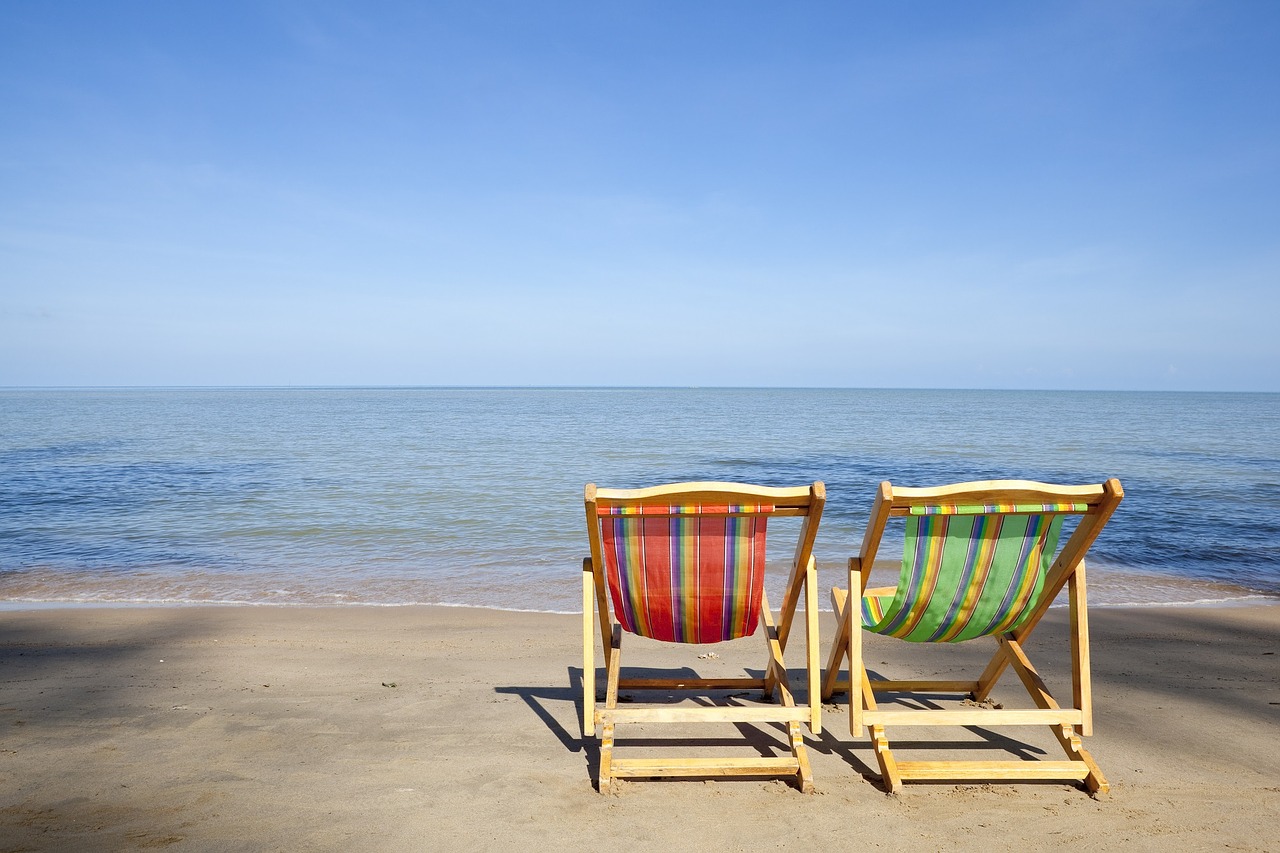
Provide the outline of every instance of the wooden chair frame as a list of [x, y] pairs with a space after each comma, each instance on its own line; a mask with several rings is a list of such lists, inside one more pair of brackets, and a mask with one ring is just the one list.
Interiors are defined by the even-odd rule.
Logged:
[[[865, 589], [887, 522], [891, 517], [909, 515], [911, 507], [941, 504], [1045, 503], [1071, 502], [1088, 504], [1077, 527], [1048, 570], [1038, 604], [1018, 629], [994, 637], [998, 648], [978, 680], [870, 680], [863, 659], [862, 630], [851, 630], [853, 619], [861, 619], [860, 598], [851, 599], [844, 590], [831, 589], [838, 628], [823, 680], [822, 699], [828, 701], [835, 692], [850, 690], [850, 680], [840, 678], [840, 666], [846, 657], [861, 686], [850, 694], [850, 733], [858, 738], [868, 728], [885, 787], [891, 792], [901, 791], [903, 780], [1080, 780], [1090, 793], [1109, 791], [1109, 784], [1080, 740], [1093, 730], [1084, 556], [1124, 496], [1120, 482], [1113, 478], [1100, 485], [1060, 486], [1028, 481], [984, 481], [921, 489], [895, 487], [889, 482], [880, 483], [859, 555], [849, 560], [849, 589], [874, 595], [894, 593], [894, 588]], [[888, 726], [1049, 726], [1068, 757], [1060, 761], [897, 761], [884, 730]], [[1064, 586], [1068, 588], [1072, 684], [1071, 706], [1061, 708], [1026, 655], [1024, 644]], [[978, 702], [986, 701], [1005, 669], [1012, 669], [1030, 695], [1036, 709], [890, 709], [877, 706], [876, 693], [966, 694]]]
[[[799, 488], [774, 488], [722, 482], [689, 482], [632, 490], [598, 489], [591, 483], [585, 487], [585, 503], [591, 555], [583, 562], [583, 734], [592, 738], [600, 730], [598, 789], [607, 793], [612, 779], [630, 777], [715, 777], [722, 776], [793, 777], [801, 791], [812, 791], [812, 775], [799, 724], [806, 722], [813, 733], [821, 733], [819, 694], [820, 667], [817, 612], [817, 579], [812, 549], [826, 497], [822, 482]], [[659, 506], [681, 504], [714, 506], [771, 505], [774, 509], [751, 514], [804, 517], [778, 621], [774, 621], [766, 594], [762, 601], [760, 619], [768, 656], [762, 678], [663, 678], [623, 677], [621, 661], [622, 628], [610, 615], [599, 509], [612, 507]], [[785, 724], [790, 753], [789, 757], [620, 759], [614, 757], [616, 726], [625, 723], [776, 723]], [[766, 699], [778, 698], [778, 705], [755, 707], [717, 705], [693, 707], [665, 704], [631, 704], [619, 708], [618, 690], [689, 691], [690, 696], [706, 695], [710, 690], [761, 689]], [[808, 686], [806, 704], [799, 704], [791, 688], [783, 656], [801, 596], [805, 602]], [[597, 707], [595, 649], [597, 624], [607, 673], [603, 707]]]

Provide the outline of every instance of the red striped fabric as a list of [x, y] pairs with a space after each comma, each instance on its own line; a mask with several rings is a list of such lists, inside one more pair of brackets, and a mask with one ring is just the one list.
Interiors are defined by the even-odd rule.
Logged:
[[701, 512], [721, 514], [708, 518], [678, 507], [664, 507], [654, 510], [646, 507], [642, 515], [619, 514], [601, 509], [600, 517], [607, 581], [616, 616], [625, 631], [668, 642], [713, 643], [750, 635], [756, 631], [763, 593], [767, 515], [725, 515], [738, 507], [700, 507]]

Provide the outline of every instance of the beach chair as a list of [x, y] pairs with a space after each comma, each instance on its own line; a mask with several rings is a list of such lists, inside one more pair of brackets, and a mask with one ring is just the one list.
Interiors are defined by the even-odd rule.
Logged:
[[[820, 734], [816, 567], [811, 551], [826, 497], [822, 482], [799, 488], [774, 488], [719, 482], [692, 482], [629, 490], [600, 489], [588, 484], [584, 494], [591, 555], [583, 564], [583, 662], [584, 734], [592, 738], [599, 729], [598, 790], [606, 793], [615, 777], [791, 777], [803, 792], [812, 790], [812, 776], [801, 733], [801, 722]], [[614, 758], [616, 728], [623, 724], [701, 723], [780, 724], [786, 731], [788, 755], [750, 757]], [[622, 674], [621, 643], [624, 632], [668, 643], [714, 643], [755, 635], [760, 625], [767, 654], [762, 677], [707, 678]], [[766, 528], [769, 517], [800, 516], [803, 520], [776, 624], [764, 589]], [[804, 599], [808, 681], [805, 704], [798, 704], [782, 657], [802, 595]], [[671, 696], [696, 698], [697, 704], [670, 702], [619, 704], [619, 691], [661, 691]], [[594, 648], [598, 624], [606, 677], [603, 707], [597, 706]], [[758, 689], [770, 704], [743, 703], [740, 698], [716, 693]]]
[[[850, 690], [850, 733], [859, 738], [868, 727], [884, 785], [891, 793], [900, 791], [904, 780], [1080, 780], [1089, 792], [1107, 792], [1108, 783], [1080, 739], [1093, 733], [1084, 556], [1124, 495], [1118, 479], [1098, 485], [1060, 486], [1028, 481], [985, 481], [930, 488], [903, 488], [881, 482], [858, 556], [849, 560], [849, 589], [858, 591], [852, 607], [846, 590], [831, 590], [838, 628], [823, 680], [822, 699], [828, 701], [836, 691]], [[897, 761], [886, 735], [887, 727], [942, 725], [988, 728], [1003, 726], [1048, 726], [1066, 753], [1066, 760]], [[919, 643], [962, 642], [991, 636], [997, 644], [992, 659], [976, 680], [888, 680], [869, 677], [864, 661], [862, 630]], [[1072, 697], [1069, 708], [1059, 705], [1026, 655], [1025, 643], [1063, 587], [1067, 586]], [[889, 519], [902, 516], [906, 534], [897, 588], [865, 589]], [[1011, 668], [1026, 689], [1035, 708], [999, 708], [990, 698], [999, 677]], [[1065, 545], [1054, 557], [1064, 519], [1075, 515], [1080, 520]], [[877, 704], [877, 694], [895, 695], [894, 706]], [[849, 660], [851, 680], [840, 678], [840, 664]], [[962, 700], [958, 708], [943, 704], [944, 697]]]

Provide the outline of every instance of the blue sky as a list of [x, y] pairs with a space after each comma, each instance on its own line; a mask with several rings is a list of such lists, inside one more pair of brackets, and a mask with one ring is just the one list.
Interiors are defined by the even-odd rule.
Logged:
[[1280, 2], [751, 3], [0, 2], [0, 385], [285, 385], [304, 384], [675, 385], [1280, 390]]

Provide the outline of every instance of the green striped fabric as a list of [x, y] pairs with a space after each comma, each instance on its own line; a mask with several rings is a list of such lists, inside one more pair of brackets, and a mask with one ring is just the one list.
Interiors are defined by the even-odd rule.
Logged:
[[866, 630], [915, 642], [956, 642], [1017, 629], [1037, 604], [1048, 568], [1056, 552], [1064, 511], [1072, 510], [1056, 506], [1033, 513], [1014, 508], [1015, 515], [996, 512], [969, 514], [959, 512], [911, 515], [905, 519], [906, 535], [899, 585], [892, 596], [862, 598], [862, 620]]

